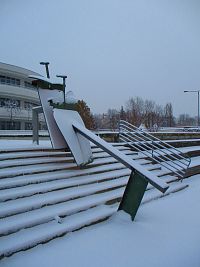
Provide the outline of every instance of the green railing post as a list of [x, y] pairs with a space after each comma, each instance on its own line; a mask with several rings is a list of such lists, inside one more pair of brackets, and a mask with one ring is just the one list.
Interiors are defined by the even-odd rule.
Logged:
[[135, 217], [141, 202], [146, 189], [148, 184], [147, 180], [145, 179], [143, 175], [136, 171], [132, 171], [127, 185], [123, 196], [118, 210], [122, 210], [126, 212], [131, 215], [132, 220], [134, 220]]

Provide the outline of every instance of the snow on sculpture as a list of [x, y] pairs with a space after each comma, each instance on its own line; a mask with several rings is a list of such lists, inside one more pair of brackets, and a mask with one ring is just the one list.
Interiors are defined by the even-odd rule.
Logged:
[[56, 122], [65, 140], [66, 140], [69, 147], [76, 161], [77, 165], [82, 166], [83, 166], [91, 162], [92, 162], [93, 158], [92, 157], [92, 153], [90, 143], [87, 139], [78, 133], [75, 132], [72, 126], [73, 122], [76, 122], [83, 126], [84, 126], [84, 124], [81, 117], [80, 116], [77, 111], [71, 110], [67, 110], [54, 108], [53, 113]]
[[75, 109], [77, 100], [75, 98], [72, 91], [67, 92], [66, 97], [66, 101], [63, 102], [63, 91], [59, 90], [53, 88], [53, 83], [50, 83], [50, 80], [32, 76], [30, 78], [34, 79], [34, 83], [37, 87], [46, 122], [53, 148], [57, 149], [61, 148], [65, 148], [69, 147], [71, 151], [78, 166], [83, 166], [93, 161], [92, 152], [91, 148], [90, 143], [87, 139], [78, 133], [76, 133], [72, 127], [72, 121], [76, 122], [84, 126], [82, 119], [78, 113]]

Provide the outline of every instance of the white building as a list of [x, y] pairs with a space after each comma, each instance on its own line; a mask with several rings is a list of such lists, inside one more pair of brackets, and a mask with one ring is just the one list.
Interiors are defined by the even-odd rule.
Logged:
[[[3, 63], [0, 62], [0, 130], [5, 130], [9, 129], [18, 130], [28, 130], [32, 129], [32, 107], [40, 105], [40, 103], [37, 91], [31, 84], [31, 79], [30, 81], [29, 75], [41, 75], [39, 74], [27, 69], [12, 65]], [[45, 128], [45, 122], [43, 116], [41, 116], [40, 121], [40, 128], [43, 129]]]

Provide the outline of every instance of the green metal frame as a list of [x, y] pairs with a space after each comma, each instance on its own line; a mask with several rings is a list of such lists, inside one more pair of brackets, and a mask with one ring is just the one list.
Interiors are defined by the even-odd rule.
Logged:
[[137, 212], [140, 205], [145, 192], [148, 184], [148, 182], [143, 175], [136, 171], [132, 171], [127, 185], [118, 210], [122, 210], [129, 214], [130, 214], [131, 217], [133, 221], [135, 217]]

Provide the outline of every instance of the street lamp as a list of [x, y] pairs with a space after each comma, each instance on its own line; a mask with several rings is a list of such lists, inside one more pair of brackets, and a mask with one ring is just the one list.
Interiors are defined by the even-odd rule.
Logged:
[[56, 75], [56, 77], [64, 79], [63, 80], [63, 85], [64, 99], [64, 103], [66, 103], [65, 94], [66, 80], [67, 76], [65, 75]]
[[184, 93], [188, 93], [192, 92], [197, 93], [198, 99], [198, 128], [200, 125], [200, 118], [199, 105], [199, 94], [200, 90], [185, 90]]
[[49, 66], [49, 62], [40, 62], [41, 65], [45, 65], [47, 78], [49, 79], [50, 78], [48, 64]]

